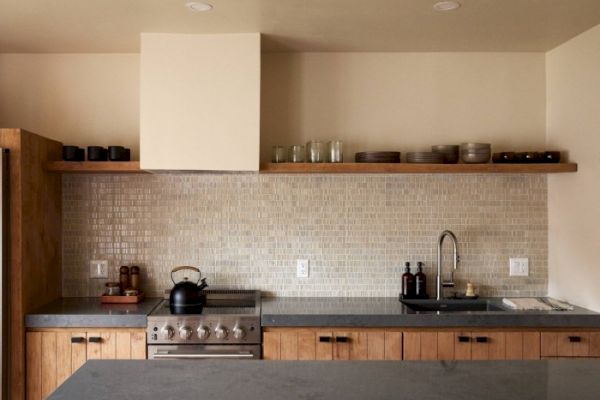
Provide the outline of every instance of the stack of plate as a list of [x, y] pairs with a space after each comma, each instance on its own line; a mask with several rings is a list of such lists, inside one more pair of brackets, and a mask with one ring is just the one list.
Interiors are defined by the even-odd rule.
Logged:
[[444, 157], [444, 163], [449, 164], [454, 164], [458, 163], [459, 159], [459, 145], [436, 145], [432, 147], [432, 152], [442, 154]]
[[460, 148], [461, 154], [461, 158], [464, 163], [486, 163], [490, 161], [491, 155], [491, 145], [484, 143], [463, 143]]
[[380, 151], [372, 151], [368, 152], [359, 152], [355, 154], [355, 161], [358, 163], [400, 163], [400, 152]]
[[444, 163], [444, 158], [443, 154], [439, 153], [429, 152], [408, 152], [407, 155], [407, 163], [420, 163], [439, 164]]

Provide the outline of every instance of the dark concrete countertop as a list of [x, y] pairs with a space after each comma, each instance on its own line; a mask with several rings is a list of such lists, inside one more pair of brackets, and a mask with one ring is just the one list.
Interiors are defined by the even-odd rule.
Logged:
[[148, 298], [137, 304], [101, 304], [99, 297], [92, 298], [62, 298], [52, 302], [25, 316], [25, 324], [27, 328], [52, 328], [75, 327], [147, 327], [147, 316], [162, 299], [158, 298]]
[[[449, 327], [533, 327], [537, 328], [570, 327], [600, 328], [600, 314], [578, 307], [571, 311], [481, 311], [434, 313], [416, 313], [395, 298], [319, 298], [307, 297], [301, 298], [280, 297], [276, 298], [262, 298], [262, 327], [321, 327], [325, 326], [338, 327]], [[490, 303], [501, 306], [502, 298], [489, 298]]]
[[49, 400], [76, 399], [96, 400], [115, 399], [218, 399], [222, 400], [313, 399], [378, 400], [382, 399], [459, 400], [561, 400], [566, 399], [597, 400], [600, 387], [600, 360], [495, 361], [463, 361], [447, 362], [425, 361], [219, 361], [152, 361], [121, 361], [93, 360], [88, 362], [50, 396]]

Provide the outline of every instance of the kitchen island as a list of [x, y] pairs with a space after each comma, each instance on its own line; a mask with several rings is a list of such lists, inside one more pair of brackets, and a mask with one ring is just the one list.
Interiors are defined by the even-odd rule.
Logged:
[[559, 400], [572, 398], [580, 400], [597, 400], [600, 393], [600, 360], [491, 361], [453, 362], [424, 361], [402, 362], [382, 361], [376, 362], [258, 361], [111, 361], [92, 360], [88, 362], [50, 396], [51, 400], [73, 399], [102, 400], [110, 398], [133, 399], [218, 399], [222, 400], [313, 399], [351, 399], [490, 400]]

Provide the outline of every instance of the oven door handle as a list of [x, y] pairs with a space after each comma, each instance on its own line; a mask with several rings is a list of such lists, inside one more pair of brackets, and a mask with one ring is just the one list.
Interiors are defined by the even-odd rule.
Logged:
[[250, 353], [238, 353], [234, 354], [228, 353], [217, 353], [195, 354], [183, 353], [158, 352], [152, 355], [153, 359], [240, 359], [255, 358], [254, 354]]

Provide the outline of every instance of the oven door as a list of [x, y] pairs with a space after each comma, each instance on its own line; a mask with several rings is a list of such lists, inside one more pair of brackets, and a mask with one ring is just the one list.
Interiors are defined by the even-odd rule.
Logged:
[[148, 345], [148, 359], [153, 360], [165, 359], [166, 360], [196, 360], [219, 359], [237, 360], [246, 359], [260, 359], [261, 355], [261, 345], [193, 345]]

